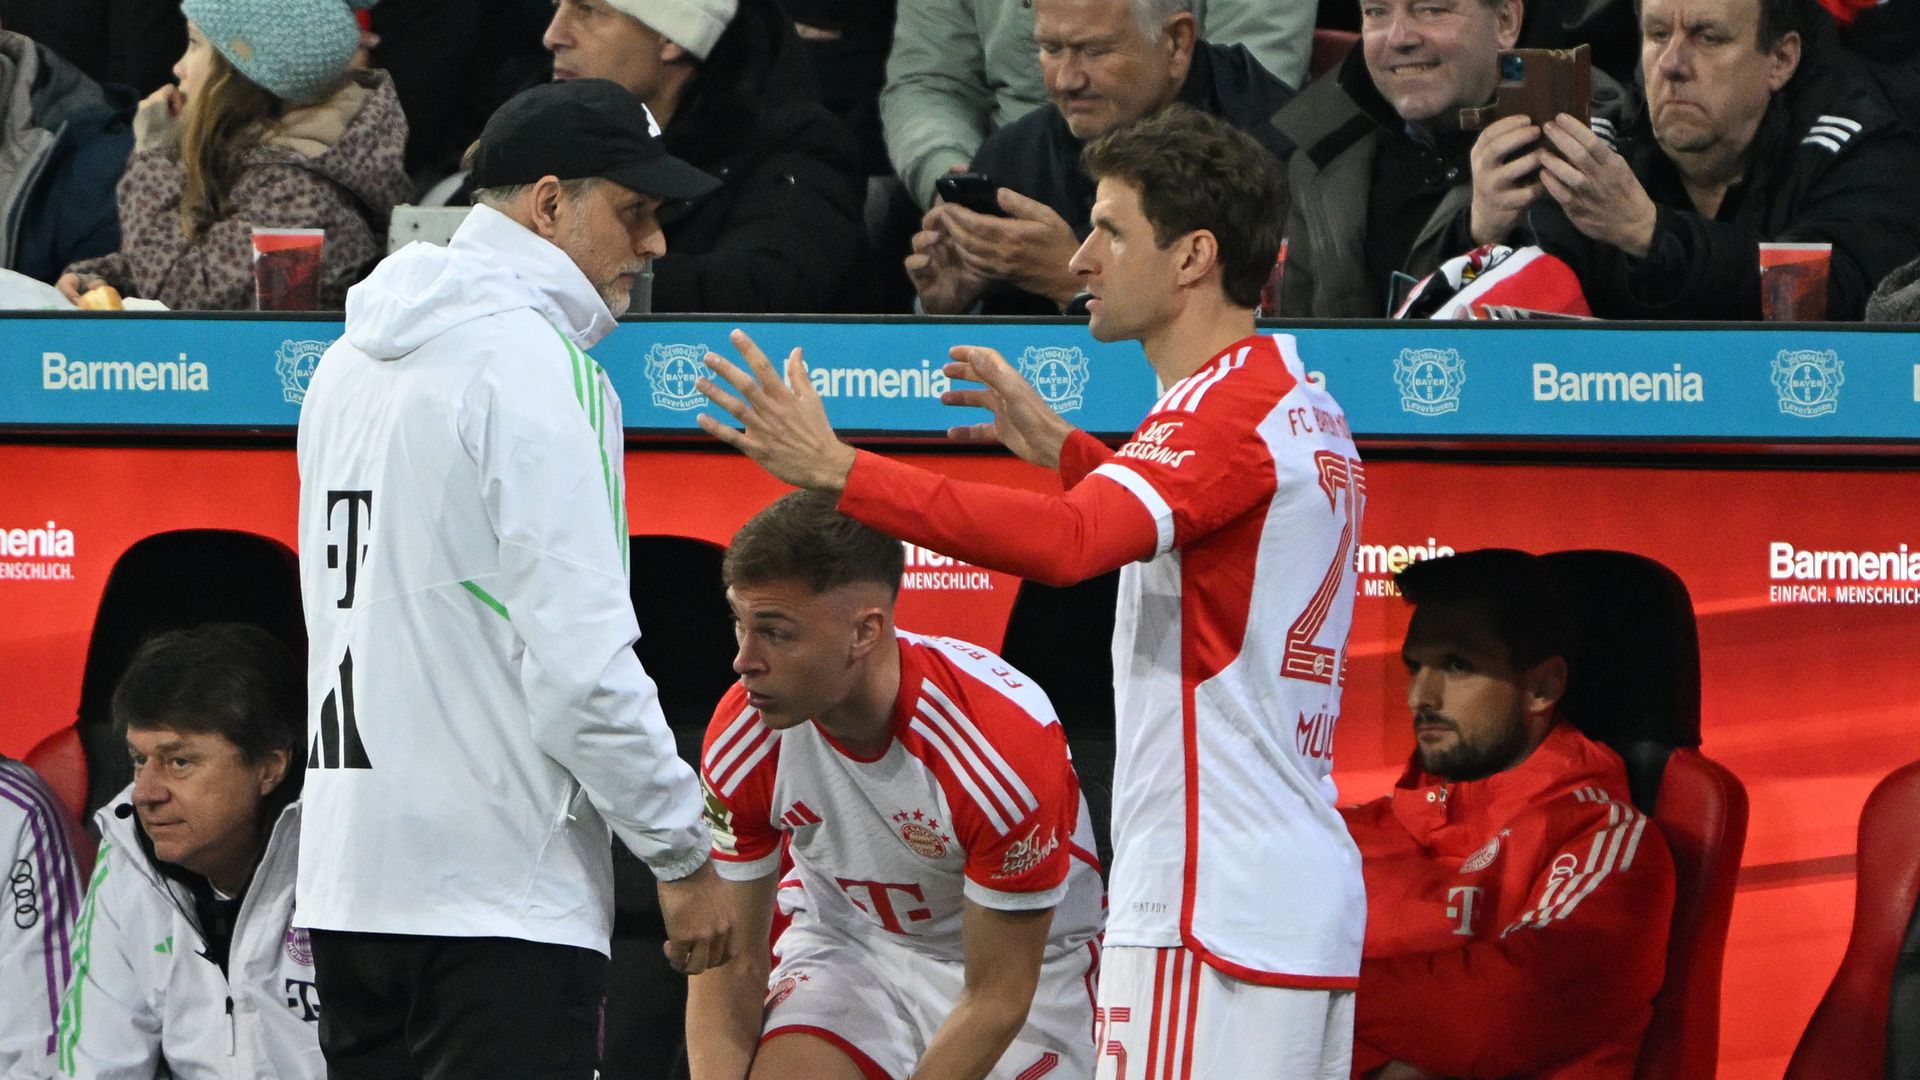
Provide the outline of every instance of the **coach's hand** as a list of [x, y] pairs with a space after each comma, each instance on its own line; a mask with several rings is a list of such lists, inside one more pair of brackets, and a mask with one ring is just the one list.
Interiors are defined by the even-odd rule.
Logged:
[[1050, 469], [1058, 468], [1062, 446], [1074, 430], [995, 349], [960, 345], [950, 349], [951, 360], [943, 369], [950, 379], [981, 383], [984, 389], [952, 389], [940, 395], [943, 405], [984, 408], [993, 413], [994, 421], [950, 428], [947, 435], [954, 441], [969, 443], [999, 443], [1027, 462]]
[[798, 487], [838, 494], [843, 490], [855, 459], [855, 450], [839, 440], [828, 421], [822, 401], [811, 385], [801, 349], [795, 347], [786, 359], [786, 379], [784, 383], [765, 354], [743, 330], [733, 330], [730, 338], [751, 369], [751, 375], [712, 351], [704, 358], [709, 367], [740, 396], [728, 393], [710, 379], [702, 378], [695, 384], [702, 393], [743, 425], [744, 430], [733, 428], [704, 413], [696, 419], [703, 431], [742, 451], [777, 478]]
[[666, 957], [676, 971], [693, 976], [725, 964], [735, 952], [732, 904], [724, 883], [709, 861], [692, 874], [678, 880], [657, 882], [658, 896], [668, 937], [663, 947]]

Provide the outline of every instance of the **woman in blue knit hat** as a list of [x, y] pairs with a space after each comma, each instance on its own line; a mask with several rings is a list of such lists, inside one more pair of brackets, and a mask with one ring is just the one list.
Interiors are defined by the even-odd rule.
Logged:
[[125, 295], [156, 299], [176, 309], [237, 310], [254, 305], [252, 229], [319, 228], [326, 232], [318, 300], [323, 308], [341, 308], [346, 290], [382, 255], [390, 209], [410, 191], [403, 165], [407, 128], [390, 78], [353, 66], [361, 34], [348, 0], [182, 0], [190, 37], [186, 51], [173, 69], [178, 82], [150, 94], [134, 116], [135, 148], [117, 191], [123, 244], [117, 253], [70, 265], [57, 286], [72, 299], [103, 280]]

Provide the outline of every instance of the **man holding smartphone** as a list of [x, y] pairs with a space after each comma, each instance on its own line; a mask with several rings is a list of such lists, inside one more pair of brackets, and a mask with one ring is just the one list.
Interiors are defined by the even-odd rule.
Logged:
[[1090, 229], [1095, 185], [1079, 167], [1082, 144], [1116, 127], [1141, 119], [1178, 100], [1219, 117], [1252, 135], [1281, 162], [1293, 147], [1268, 121], [1294, 90], [1269, 73], [1241, 46], [1223, 47], [1201, 40], [1191, 0], [1034, 0], [1033, 32], [1050, 103], [990, 135], [973, 159], [972, 170], [992, 182], [962, 181], [981, 201], [969, 205], [943, 196], [925, 216], [905, 265], [917, 293], [916, 307], [926, 314], [1058, 314], [1073, 302], [1081, 287], [1066, 264]]
[[[1274, 120], [1302, 149], [1289, 163], [1290, 209], [1286, 232], [1289, 248], [1281, 309], [1289, 317], [1379, 318], [1397, 301], [1394, 283], [1404, 276], [1408, 285], [1434, 271], [1444, 259], [1505, 235], [1537, 193], [1538, 164], [1528, 149], [1540, 140], [1539, 131], [1525, 132], [1525, 119], [1496, 121], [1476, 137], [1460, 127], [1460, 111], [1492, 102], [1499, 79], [1499, 52], [1513, 47], [1522, 26], [1523, 0], [1361, 0], [1361, 42], [1335, 71], [1318, 79]], [[1604, 73], [1594, 71], [1589, 109], [1595, 130], [1606, 134], [1625, 112], [1624, 94]]]

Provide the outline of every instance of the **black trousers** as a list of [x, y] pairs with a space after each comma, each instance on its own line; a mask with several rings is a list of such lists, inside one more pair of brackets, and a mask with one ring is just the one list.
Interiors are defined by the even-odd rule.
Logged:
[[517, 1080], [591, 1080], [597, 1066], [607, 958], [589, 949], [503, 938], [462, 938], [313, 931], [311, 937], [320, 1007], [319, 1036], [331, 1080], [470, 1080], [479, 1076]]

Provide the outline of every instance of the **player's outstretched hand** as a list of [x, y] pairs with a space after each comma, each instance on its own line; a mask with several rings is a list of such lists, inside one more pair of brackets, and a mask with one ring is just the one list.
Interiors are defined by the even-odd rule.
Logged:
[[945, 405], [986, 409], [994, 415], [993, 421], [949, 428], [948, 437], [956, 442], [977, 443], [999, 442], [1025, 461], [1050, 469], [1057, 468], [1062, 446], [1075, 429], [1052, 409], [1039, 394], [998, 351], [986, 347], [956, 346], [950, 350], [951, 361], [943, 368], [948, 378], [982, 384], [982, 389], [963, 388], [945, 391], [940, 398]]
[[778, 479], [798, 487], [838, 494], [844, 488], [855, 458], [854, 449], [839, 440], [826, 416], [824, 405], [811, 385], [801, 349], [795, 347], [786, 359], [785, 382], [762, 350], [744, 331], [736, 329], [729, 336], [751, 373], [709, 351], [704, 361], [735, 393], [729, 393], [711, 379], [701, 377], [696, 388], [744, 426], [738, 430], [705, 413], [696, 418], [701, 429], [745, 453]]
[[709, 861], [689, 876], [673, 881], [658, 881], [658, 897], [669, 940], [662, 944], [666, 957], [676, 971], [692, 976], [726, 964], [736, 951], [733, 932], [734, 912], [726, 886]]

